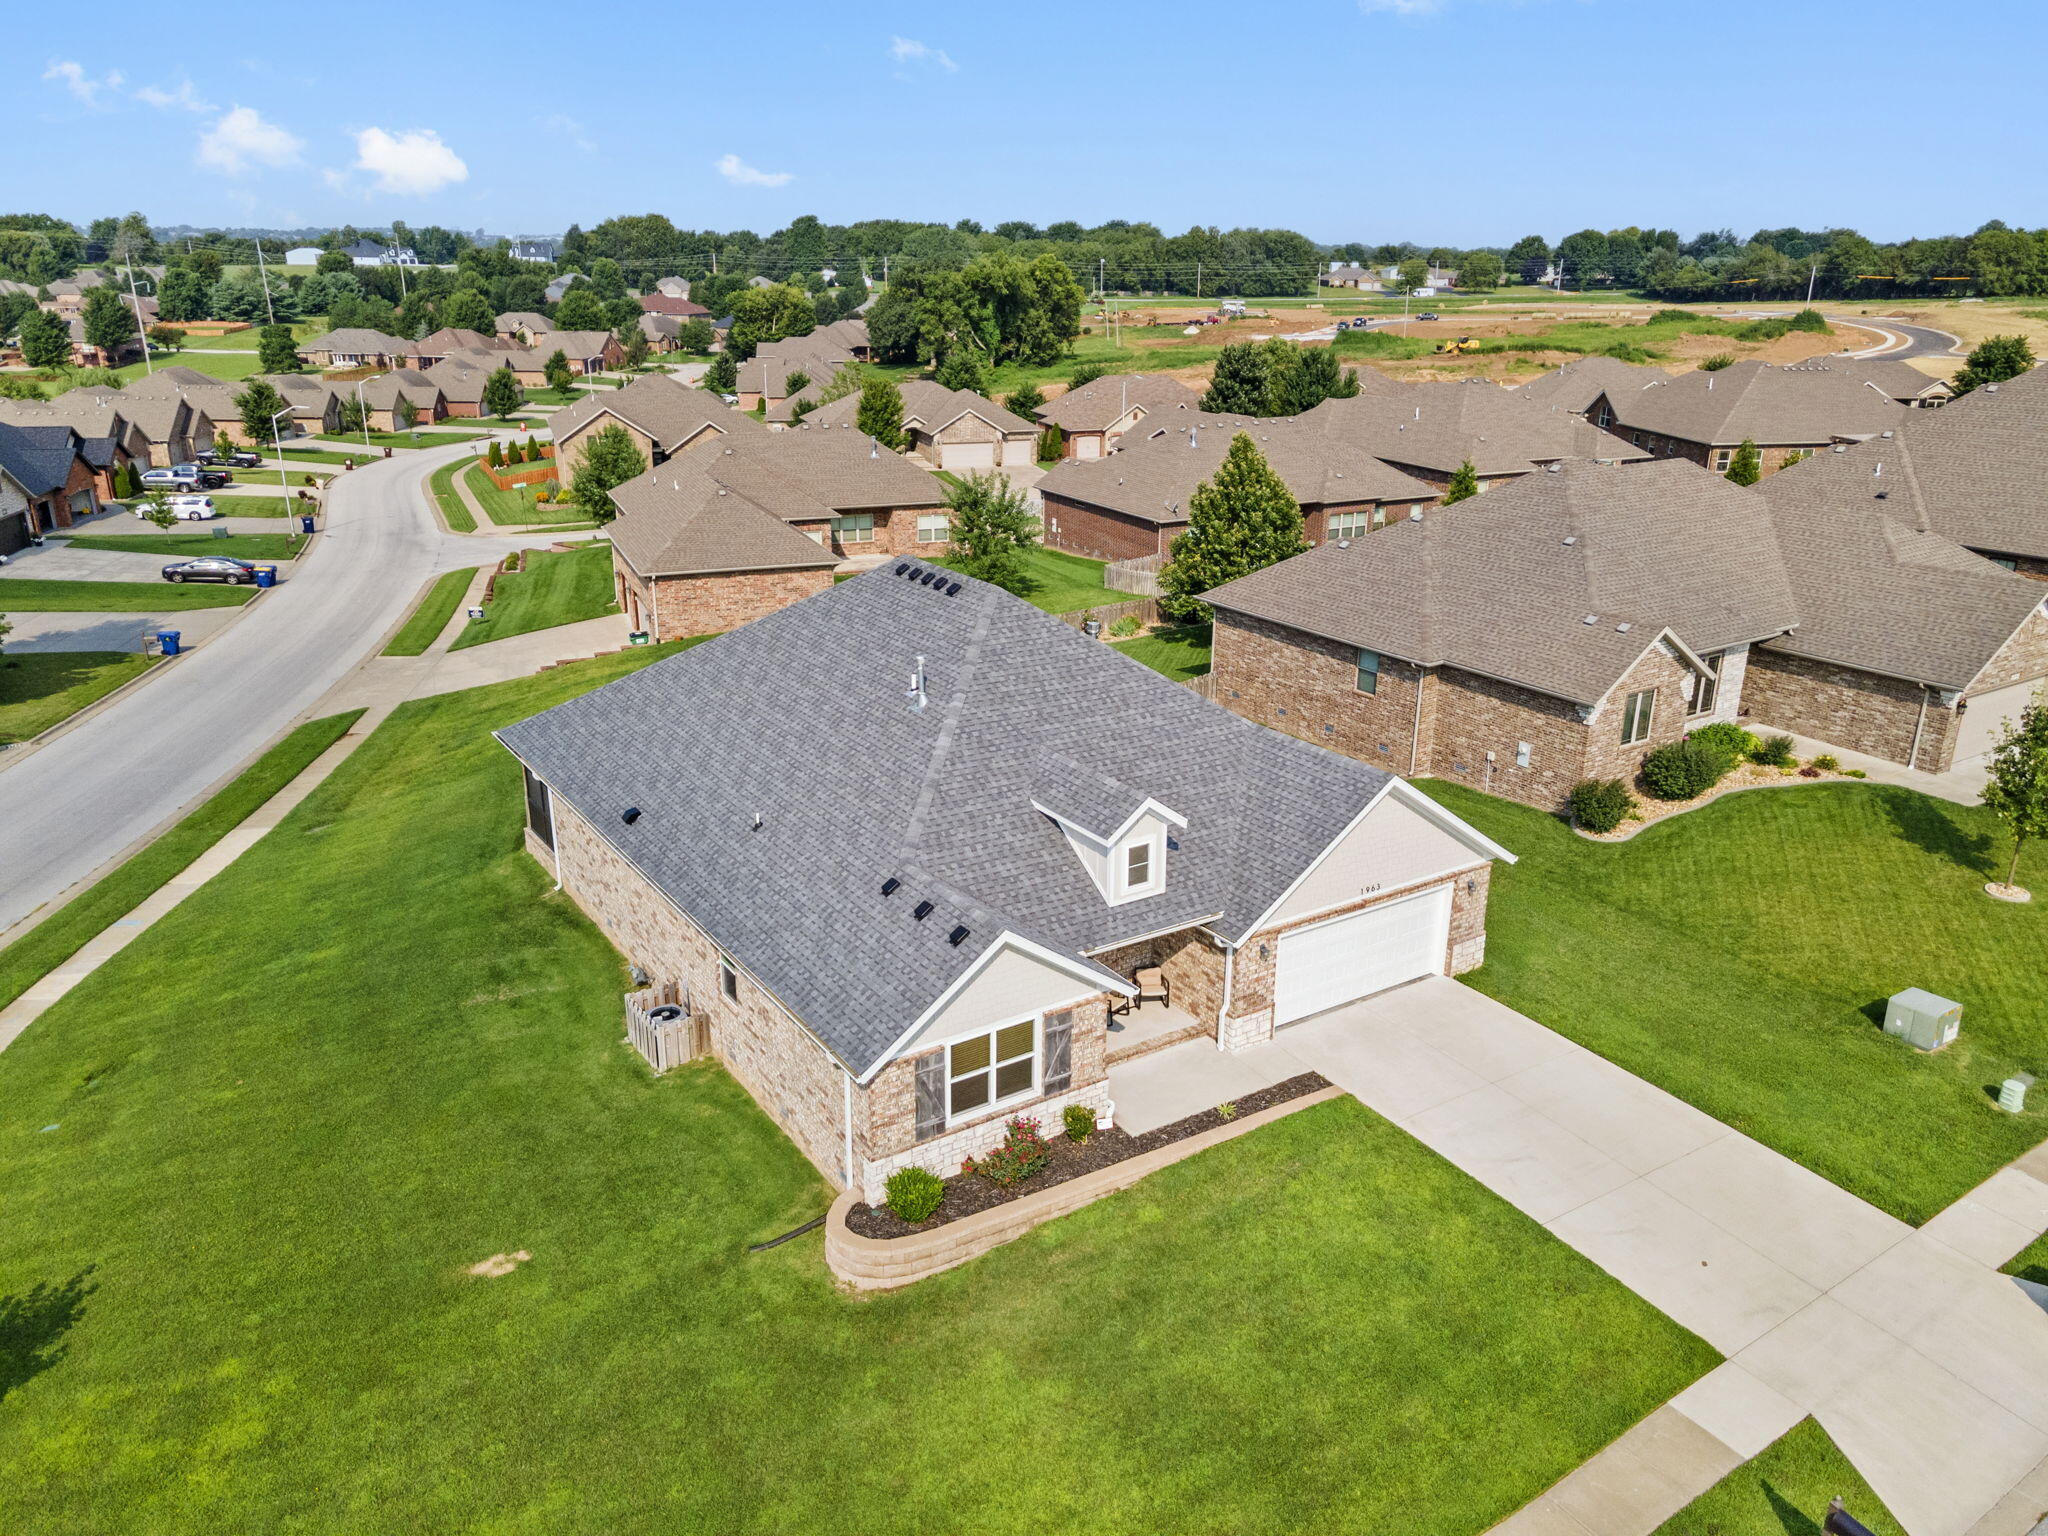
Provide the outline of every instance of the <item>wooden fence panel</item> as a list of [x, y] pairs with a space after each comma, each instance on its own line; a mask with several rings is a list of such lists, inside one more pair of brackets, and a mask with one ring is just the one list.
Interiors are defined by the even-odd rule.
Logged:
[[1113, 590], [1154, 597], [1160, 595], [1159, 575], [1167, 563], [1165, 555], [1146, 556], [1108, 562], [1103, 573], [1104, 585]]
[[[701, 1054], [703, 1045], [698, 1019], [690, 1012], [687, 995], [674, 981], [624, 996], [627, 1038], [658, 1075]], [[679, 1018], [666, 1022], [652, 1018], [654, 1009], [664, 1006], [679, 1006], [683, 1011]]]
[[1105, 634], [1117, 623], [1128, 618], [1137, 618], [1143, 626], [1150, 626], [1161, 622], [1157, 600], [1153, 598], [1141, 598], [1128, 601], [1098, 605], [1091, 608], [1053, 615], [1072, 628], [1082, 629], [1089, 618], [1100, 620]]

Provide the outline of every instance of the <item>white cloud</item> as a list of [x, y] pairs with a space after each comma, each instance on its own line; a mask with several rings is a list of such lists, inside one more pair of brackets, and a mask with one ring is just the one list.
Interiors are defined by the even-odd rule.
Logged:
[[1423, 16], [1436, 14], [1444, 8], [1446, 0], [1358, 0], [1360, 10], [1368, 14], [1387, 13], [1403, 16]]
[[716, 170], [729, 181], [737, 185], [771, 187], [779, 187], [793, 180], [793, 172], [764, 172], [744, 162], [735, 154], [727, 153], [716, 162]]
[[134, 92], [135, 97], [150, 106], [163, 109], [174, 108], [203, 113], [217, 110], [212, 104], [201, 99], [196, 95], [192, 82], [188, 78], [181, 81], [175, 91], [169, 91], [154, 85], [144, 85]]
[[408, 129], [395, 134], [374, 126], [357, 133], [357, 157], [354, 168], [374, 176], [373, 190], [394, 195], [427, 195], [468, 179], [468, 165], [430, 129]]
[[52, 61], [44, 73], [43, 79], [60, 81], [80, 101], [89, 107], [100, 107], [102, 93], [110, 94], [119, 90], [124, 81], [122, 71], [112, 69], [102, 78], [94, 79], [87, 75], [83, 67], [75, 61]]
[[540, 120], [540, 126], [559, 135], [576, 148], [586, 153], [596, 153], [597, 146], [581, 123], [569, 115], [557, 112]]
[[304, 145], [302, 140], [287, 130], [264, 119], [255, 109], [235, 105], [199, 136], [197, 160], [201, 165], [228, 175], [238, 175], [255, 166], [282, 167], [296, 162]]
[[948, 72], [957, 72], [959, 66], [942, 50], [933, 48], [920, 41], [893, 36], [889, 51], [891, 58], [900, 63], [932, 63]]

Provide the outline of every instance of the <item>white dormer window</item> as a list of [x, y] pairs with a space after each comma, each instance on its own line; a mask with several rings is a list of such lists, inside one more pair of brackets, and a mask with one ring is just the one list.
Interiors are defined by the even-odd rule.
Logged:
[[1162, 893], [1166, 888], [1168, 856], [1176, 830], [1185, 830], [1188, 820], [1177, 812], [1117, 780], [1062, 756], [1047, 757], [1031, 804], [1056, 824], [1104, 901], [1113, 907]]
[[1129, 900], [1156, 893], [1163, 886], [1163, 838], [1156, 834], [1126, 844], [1122, 850], [1120, 868], [1120, 897]]

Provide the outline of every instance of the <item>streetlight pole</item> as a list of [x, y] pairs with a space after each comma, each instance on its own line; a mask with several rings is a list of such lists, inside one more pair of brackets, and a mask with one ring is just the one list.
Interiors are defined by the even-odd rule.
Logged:
[[126, 268], [131, 298], [131, 307], [136, 319], [139, 337], [143, 348], [146, 375], [153, 375], [153, 363], [150, 357], [150, 349], [146, 327], [143, 322], [134, 278], [131, 258], [126, 264]]
[[366, 455], [372, 450], [367, 419], [367, 410], [363, 394], [363, 384], [366, 380], [357, 380], [356, 391], [359, 409], [359, 422], [363, 432]]
[[[273, 435], [274, 450], [278, 459], [281, 489], [289, 492], [288, 474], [282, 452], [281, 439], [277, 425], [280, 417], [291, 413], [293, 408], [288, 403], [284, 408], [270, 416], [269, 420]], [[286, 503], [286, 515], [289, 515], [289, 499]]]
[[265, 300], [267, 323], [274, 326], [275, 322], [274, 309], [267, 285], [267, 268], [264, 262], [260, 236], [253, 241], [258, 259], [260, 280]]

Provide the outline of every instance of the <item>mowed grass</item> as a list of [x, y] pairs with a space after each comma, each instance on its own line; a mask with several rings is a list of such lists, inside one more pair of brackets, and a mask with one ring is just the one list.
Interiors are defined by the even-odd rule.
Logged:
[[[1103, 582], [1104, 563], [1038, 546], [1025, 551], [1021, 563], [1034, 586], [1020, 596], [1046, 613], [1063, 613], [1132, 600], [1136, 595], [1108, 588]], [[946, 558], [931, 563], [958, 570], [958, 559]]]
[[[573, 503], [565, 501], [537, 502], [536, 496], [539, 489], [548, 489], [559, 494], [561, 488], [557, 482], [517, 485], [500, 491], [490, 480], [481, 466], [473, 463], [465, 472], [465, 483], [493, 525], [510, 527], [588, 521], [587, 514]], [[542, 467], [522, 464], [521, 469]]]
[[295, 517], [317, 511], [317, 503], [301, 502], [286, 496], [273, 497], [246, 495], [217, 495], [213, 498], [216, 511], [223, 517], [238, 518], [278, 518]]
[[499, 576], [483, 619], [471, 620], [449, 648], [457, 650], [525, 633], [596, 618], [617, 611], [610, 545], [606, 543], [565, 551], [529, 551], [522, 570]]
[[72, 537], [68, 546], [78, 549], [159, 554], [167, 561], [214, 555], [253, 561], [277, 561], [294, 559], [306, 548], [306, 536], [295, 533], [247, 533], [218, 535], [169, 534], [99, 535]]
[[[220, 380], [235, 382], [248, 378], [261, 371], [259, 354], [254, 348], [207, 352], [187, 350], [165, 352], [151, 346], [149, 362], [155, 369], [170, 366], [186, 367]], [[114, 370], [124, 385], [142, 378], [154, 369], [139, 361]]]
[[159, 658], [114, 651], [0, 653], [0, 744], [25, 741], [50, 728], [148, 670]]
[[2004, 1272], [2042, 1285], [2048, 1285], [2048, 1235], [2044, 1235], [2026, 1248], [2005, 1266]]
[[[364, 712], [360, 709], [303, 723], [161, 837], [64, 904], [0, 952], [0, 1006], [4, 1006], [73, 955], [85, 943], [148, 898], [278, 792], [346, 732]], [[13, 1363], [11, 1357], [0, 1355], [0, 1369]], [[0, 1373], [0, 1390], [8, 1384]]]
[[1211, 669], [1211, 629], [1207, 624], [1163, 627], [1151, 633], [1130, 639], [1110, 641], [1114, 648], [1178, 683], [1206, 673]]
[[254, 598], [257, 588], [214, 583], [177, 585], [159, 581], [107, 581], [0, 578], [0, 614], [11, 612], [150, 612], [239, 606]]
[[475, 517], [454, 486], [454, 475], [470, 461], [456, 460], [437, 469], [429, 478], [429, 490], [444, 521], [451, 530], [464, 533], [477, 531]]
[[[2048, 951], [2048, 903], [2009, 905], [1984, 896], [1985, 880], [2003, 875], [2010, 845], [1991, 814], [1893, 787], [1839, 784], [1738, 793], [1612, 845], [1584, 841], [1555, 817], [1438, 780], [1421, 787], [1519, 855], [1520, 864], [1495, 867], [1485, 965], [1463, 979], [1903, 1219], [1920, 1224], [2048, 1134], [2048, 1095], [2017, 1117], [1995, 1107], [1995, 1087], [2015, 1070], [2048, 1076], [2048, 1034], [2040, 1028], [2040, 979]], [[1923, 1054], [1880, 1031], [1885, 998], [1915, 985], [1964, 1004], [1960, 1041], [1940, 1053]], [[2035, 847], [2021, 864], [2021, 883], [2048, 886], [2048, 851]]]
[[1820, 1536], [1830, 1500], [1840, 1495], [1848, 1512], [1877, 1536], [1905, 1536], [1904, 1530], [1818, 1423], [1808, 1418], [1657, 1528], [1652, 1536]]
[[[0, 1058], [1, 1297], [13, 1298], [35, 1343], [0, 1414], [0, 1527], [56, 1532], [384, 1531], [626, 1536], [674, 1532], [1342, 1532], [1428, 1536], [1483, 1531], [1713, 1364], [1715, 1354], [1491, 1194], [1348, 1098], [1294, 1114], [907, 1292], [859, 1299], [832, 1286], [816, 1233], [759, 1255], [746, 1249], [825, 1211], [832, 1194], [769, 1118], [713, 1064], [652, 1078], [620, 1039], [621, 958], [521, 847], [519, 767], [487, 734], [673, 648], [651, 648], [406, 706], [274, 832], [45, 1016]], [[467, 1265], [519, 1249], [532, 1259], [502, 1279], [470, 1279]]]
[[439, 635], [455, 613], [478, 568], [450, 570], [436, 578], [397, 634], [381, 653], [388, 656], [416, 656], [424, 653]]
[[[370, 452], [359, 447], [353, 452], [286, 445], [282, 450], [282, 458], [288, 465], [313, 464], [339, 465], [351, 461], [358, 463], [365, 462], [372, 456]], [[264, 451], [266, 458], [276, 460], [281, 456], [274, 447]]]
[[[454, 431], [437, 428], [424, 428], [416, 433], [410, 431], [390, 432], [373, 431], [368, 434], [370, 447], [375, 448], [423, 449], [477, 441], [486, 433], [475, 431]], [[315, 442], [353, 445], [360, 449], [363, 445], [363, 433], [315, 434], [311, 440]]]

